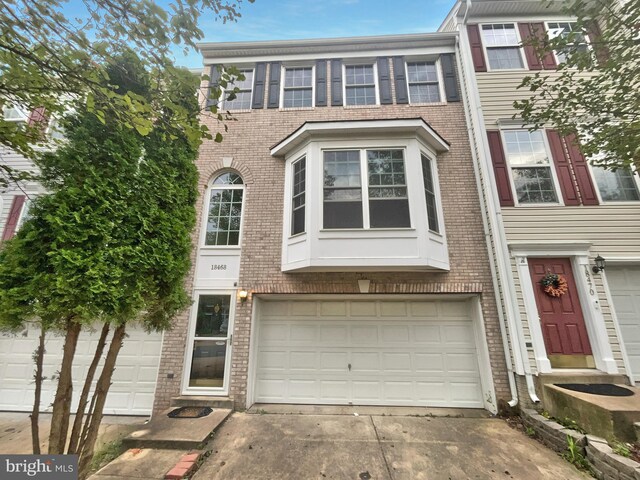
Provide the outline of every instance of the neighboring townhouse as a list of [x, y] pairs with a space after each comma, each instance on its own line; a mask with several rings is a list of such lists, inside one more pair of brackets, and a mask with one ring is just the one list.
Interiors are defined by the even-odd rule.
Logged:
[[[220, 101], [220, 109], [234, 113], [222, 143], [204, 141], [198, 161], [201, 195], [197, 207], [199, 217], [194, 235], [193, 270], [189, 283], [194, 303], [164, 335], [154, 412], [181, 403], [231, 404], [239, 410], [257, 403], [418, 406], [485, 408], [495, 413], [500, 403], [510, 399], [503, 338], [497, 310], [478, 189], [457, 72], [456, 33], [244, 43], [208, 43], [200, 45], [207, 75], [216, 83], [222, 66], [236, 66], [244, 76], [234, 101]], [[207, 114], [202, 119], [214, 133], [221, 127]]]
[[[162, 333], [147, 333], [139, 328], [128, 329], [128, 335], [118, 359], [113, 381], [105, 407], [105, 414], [147, 415], [151, 413], [160, 353]], [[31, 411], [33, 404], [34, 385], [33, 381], [34, 369], [33, 354], [37, 348], [40, 331], [35, 324], [17, 333], [0, 332], [0, 410]], [[35, 182], [23, 181], [18, 183], [10, 182], [8, 187], [0, 192], [0, 243], [13, 237], [28, 216], [30, 202], [37, 196], [45, 193], [44, 187]], [[55, 394], [56, 384], [52, 379], [61, 366], [63, 338], [52, 334], [47, 337], [41, 407], [43, 411], [49, 410]], [[85, 375], [93, 358], [97, 336], [84, 331], [80, 337], [75, 357], [74, 374], [77, 379]], [[0, 149], [0, 162], [18, 171], [37, 172], [31, 160], [5, 147]], [[36, 111], [29, 113], [17, 108], [6, 108], [3, 113], [6, 120], [21, 122], [41, 121], [43, 112]], [[61, 138], [61, 133], [56, 127], [55, 121], [48, 121], [45, 133], [50, 138]], [[75, 384], [73, 409], [75, 408], [82, 385], [82, 381]]]
[[[562, 51], [540, 57], [525, 41], [533, 35], [565, 35], [575, 26], [571, 19], [561, 13], [561, 4], [533, 1], [459, 0], [439, 29], [443, 32], [458, 31], [460, 35], [461, 73], [474, 154], [483, 190], [482, 201], [491, 235], [491, 254], [501, 294], [501, 315], [507, 327], [512, 355], [508, 364], [517, 378], [522, 404], [537, 402], [543, 393], [542, 383], [566, 381], [581, 382], [619, 381], [625, 374], [631, 384], [640, 380], [640, 198], [637, 173], [622, 169], [613, 172], [591, 165], [571, 138], [564, 138], [551, 128], [530, 132], [517, 117], [512, 101], [529, 97], [529, 92], [517, 88], [524, 77], [541, 71], [552, 75], [557, 65], [564, 61]], [[559, 291], [545, 291], [541, 282], [555, 280], [550, 274], [558, 274], [564, 282]], [[578, 40], [587, 49], [599, 33], [596, 24]]]

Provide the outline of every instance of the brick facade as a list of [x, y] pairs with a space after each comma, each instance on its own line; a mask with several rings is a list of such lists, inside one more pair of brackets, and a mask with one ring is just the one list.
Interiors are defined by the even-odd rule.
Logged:
[[[385, 105], [369, 107], [320, 107], [294, 110], [262, 109], [235, 113], [221, 144], [207, 140], [201, 147], [198, 162], [201, 193], [216, 173], [223, 169], [223, 157], [233, 157], [231, 167], [242, 175], [246, 185], [241, 246], [242, 250], [239, 286], [255, 294], [280, 293], [295, 294], [299, 293], [334, 294], [359, 293], [357, 281], [362, 276], [357, 273], [282, 273], [281, 268], [285, 164], [284, 160], [270, 156], [270, 148], [307, 121], [413, 118], [421, 117], [452, 145], [449, 152], [438, 156], [437, 162], [450, 262], [450, 271], [441, 273], [409, 272], [384, 273], [366, 272], [366, 278], [371, 280], [370, 293], [426, 294], [431, 293], [475, 293], [480, 296], [497, 400], [510, 400], [503, 348], [472, 158], [462, 103], [422, 105]], [[155, 399], [154, 412], [167, 408], [172, 397], [180, 395], [189, 317], [189, 312], [185, 312], [176, 318], [173, 329], [165, 333]], [[229, 396], [238, 410], [245, 407], [247, 388], [252, 302], [251, 294], [247, 302], [236, 304]], [[199, 218], [193, 238], [198, 240], [203, 223], [203, 195], [197, 203]], [[214, 119], [204, 117], [203, 122], [214, 132], [220, 127]], [[186, 287], [193, 289], [193, 268]]]

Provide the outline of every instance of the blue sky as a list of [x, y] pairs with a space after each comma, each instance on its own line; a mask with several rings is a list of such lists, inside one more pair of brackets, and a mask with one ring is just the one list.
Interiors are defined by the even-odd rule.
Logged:
[[[200, 27], [205, 33], [204, 41], [218, 42], [231, 41], [252, 41], [358, 36], [434, 32], [455, 2], [455, 0], [263, 0], [256, 0], [253, 4], [244, 1], [241, 8], [242, 17], [235, 23], [224, 24], [203, 17], [200, 22]], [[201, 67], [201, 57], [196, 51], [186, 56], [176, 53], [177, 64], [188, 67]]]

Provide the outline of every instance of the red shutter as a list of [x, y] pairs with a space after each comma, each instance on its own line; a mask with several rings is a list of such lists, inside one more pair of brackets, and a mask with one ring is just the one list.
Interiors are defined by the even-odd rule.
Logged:
[[23, 206], [26, 200], [26, 196], [22, 195], [18, 195], [14, 197], [3, 233], [2, 240], [6, 240], [11, 239], [14, 235], [19, 221]]
[[542, 65], [536, 51], [536, 47], [531, 44], [533, 36], [532, 28], [533, 24], [525, 23], [518, 23], [521, 39], [526, 59], [530, 70], [542, 70]]
[[576, 178], [583, 204], [586, 205], [599, 205], [598, 198], [586, 160], [580, 149], [576, 136], [573, 134], [565, 137], [565, 140]]
[[547, 130], [547, 135], [554, 163], [562, 193], [565, 205], [572, 206], [579, 205], [580, 203], [571, 172], [571, 167], [570, 160], [566, 155], [563, 147], [563, 143], [560, 136], [556, 130]]
[[509, 175], [508, 168], [505, 157], [499, 130], [487, 130], [489, 145], [498, 192], [501, 207], [502, 206], [514, 206], [514, 202]]
[[[530, 23], [532, 34], [536, 36], [541, 44], [545, 43], [547, 38], [547, 34], [544, 23], [540, 22], [536, 23]], [[542, 59], [542, 65], [543, 69], [548, 70], [553, 70], [557, 68], [557, 64], [553, 51], [547, 51], [544, 55]]]
[[609, 52], [606, 46], [602, 40], [602, 33], [600, 28], [596, 20], [592, 20], [586, 23], [587, 34], [589, 38], [590, 43], [595, 52], [595, 54], [599, 64], [603, 64], [607, 61], [609, 56]]
[[470, 44], [473, 63], [476, 72], [486, 72], [487, 70], [479, 27], [476, 23], [467, 25], [467, 30]]

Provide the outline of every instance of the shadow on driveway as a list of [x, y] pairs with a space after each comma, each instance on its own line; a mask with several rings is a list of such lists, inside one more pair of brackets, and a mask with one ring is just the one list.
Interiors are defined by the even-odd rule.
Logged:
[[541, 480], [585, 479], [589, 478], [542, 445], [510, 427], [503, 420], [482, 418], [437, 418], [363, 415], [359, 416], [321, 415], [242, 414], [237, 412], [222, 426], [209, 446], [213, 451], [195, 476], [194, 480], [251, 479], [274, 480], [340, 479], [361, 480], [377, 479], [394, 480], [522, 479]]

